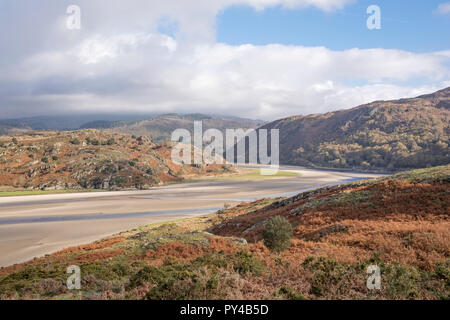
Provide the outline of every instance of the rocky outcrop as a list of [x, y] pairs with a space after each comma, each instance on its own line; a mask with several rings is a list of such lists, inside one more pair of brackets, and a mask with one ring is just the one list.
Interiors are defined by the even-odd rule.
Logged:
[[101, 189], [106, 190], [145, 189], [171, 181], [182, 181], [185, 176], [208, 175], [230, 171], [229, 166], [215, 165], [208, 166], [204, 165], [196, 166], [175, 164], [170, 160], [172, 146], [169, 144], [155, 145], [149, 137], [134, 137], [95, 130], [84, 130], [72, 132], [33, 132], [25, 135], [0, 137], [0, 185], [17, 188], [51, 190], [76, 189]]

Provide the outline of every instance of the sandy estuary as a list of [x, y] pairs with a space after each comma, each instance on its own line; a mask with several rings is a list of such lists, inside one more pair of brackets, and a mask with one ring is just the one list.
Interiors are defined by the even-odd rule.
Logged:
[[277, 197], [294, 195], [303, 191], [320, 187], [325, 185], [341, 183], [349, 181], [376, 177], [376, 175], [368, 174], [312, 170], [295, 167], [283, 167], [282, 170], [299, 172], [302, 176], [267, 179], [252, 179], [210, 180], [155, 188], [143, 191], [130, 191], [91, 193], [63, 194], [0, 198], [0, 266], [4, 267], [63, 249], [72, 246], [86, 244], [120, 232], [136, 228], [140, 226], [215, 212], [227, 205], [231, 205], [244, 201], [251, 201], [267, 197]]

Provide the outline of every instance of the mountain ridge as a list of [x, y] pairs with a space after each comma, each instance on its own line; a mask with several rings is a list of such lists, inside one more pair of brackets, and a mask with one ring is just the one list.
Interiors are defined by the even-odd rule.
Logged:
[[164, 114], [159, 116], [129, 124], [108, 129], [112, 132], [125, 134], [149, 136], [156, 142], [165, 142], [170, 141], [172, 132], [178, 129], [188, 129], [192, 134], [194, 126], [194, 121], [202, 121], [203, 127], [204, 130], [213, 129], [217, 129], [223, 132], [227, 129], [257, 129], [264, 121], [241, 118], [224, 116], [213, 116], [202, 114], [188, 114], [184, 115], [180, 114]]
[[340, 110], [323, 114], [315, 114], [304, 116], [294, 116], [274, 121], [263, 126], [258, 129], [280, 129], [280, 161], [284, 164], [300, 165], [314, 167], [326, 167], [347, 169], [352, 168], [365, 169], [386, 169], [390, 170], [416, 168], [448, 164], [450, 157], [449, 149], [450, 121], [450, 87], [431, 94], [425, 95], [414, 98], [386, 101], [377, 101], [350, 109]]

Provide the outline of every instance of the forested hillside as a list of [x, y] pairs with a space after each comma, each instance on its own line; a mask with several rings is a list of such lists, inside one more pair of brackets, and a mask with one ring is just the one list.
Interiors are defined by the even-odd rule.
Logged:
[[442, 165], [450, 163], [449, 135], [450, 131], [450, 87], [432, 94], [410, 99], [404, 99], [393, 101], [379, 101], [364, 105], [348, 110], [343, 110], [325, 114], [291, 117], [270, 123], [261, 128], [267, 129], [280, 129], [280, 158], [282, 163], [288, 164], [325, 167], [392, 170]]

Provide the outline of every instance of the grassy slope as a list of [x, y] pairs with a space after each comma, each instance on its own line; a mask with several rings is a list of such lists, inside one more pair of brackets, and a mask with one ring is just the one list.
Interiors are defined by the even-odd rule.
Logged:
[[[147, 226], [88, 245], [70, 249], [22, 264], [0, 270], [0, 298], [103, 299], [319, 299], [438, 299], [449, 298], [450, 286], [449, 182], [450, 166], [399, 174], [390, 178], [326, 188], [287, 199], [267, 199], [241, 205], [212, 215], [159, 225]], [[282, 215], [288, 218], [295, 227], [295, 235], [290, 248], [279, 256], [269, 253], [260, 240], [264, 222], [267, 217]], [[83, 280], [81, 291], [67, 291], [64, 284], [66, 278], [65, 267], [73, 264], [81, 266]], [[369, 291], [366, 286], [367, 268], [371, 264], [378, 264], [382, 273], [382, 290]]]

